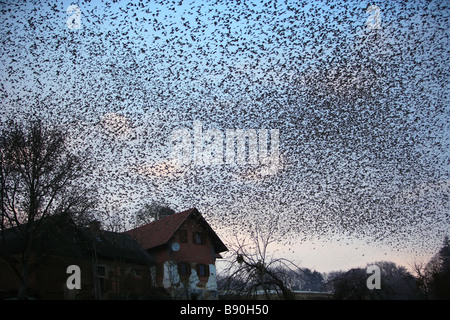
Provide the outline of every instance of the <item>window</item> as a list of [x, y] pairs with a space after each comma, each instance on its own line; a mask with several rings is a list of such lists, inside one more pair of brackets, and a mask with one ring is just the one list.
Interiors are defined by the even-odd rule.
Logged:
[[95, 286], [97, 291], [96, 292], [101, 295], [101, 294], [104, 290], [105, 286], [106, 272], [106, 267], [103, 265], [97, 265], [95, 271], [96, 269]]
[[193, 241], [195, 244], [199, 244], [200, 245], [204, 244], [204, 237], [202, 233], [200, 232], [194, 232], [193, 235]]
[[197, 272], [198, 276], [203, 276], [201, 277], [209, 276], [209, 266], [204, 264], [198, 264], [197, 267]]
[[97, 266], [97, 277], [106, 277], [106, 270], [105, 266]]
[[178, 271], [180, 276], [183, 276], [190, 275], [190, 264], [185, 262], [180, 262], [178, 265]]
[[187, 230], [181, 230], [180, 233], [180, 242], [183, 243], [187, 243]]

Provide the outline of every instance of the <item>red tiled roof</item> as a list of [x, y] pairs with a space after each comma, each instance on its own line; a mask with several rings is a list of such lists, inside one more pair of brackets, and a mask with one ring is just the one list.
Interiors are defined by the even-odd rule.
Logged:
[[162, 245], [168, 242], [174, 234], [183, 224], [190, 215], [194, 214], [199, 216], [205, 228], [213, 238], [213, 241], [216, 252], [222, 252], [228, 250], [220, 239], [201, 215], [196, 208], [191, 208], [191, 209], [174, 214], [125, 232], [133, 238], [146, 250]]
[[156, 221], [152, 222], [131, 230], [126, 231], [132, 238], [136, 239], [141, 246], [146, 250], [167, 243], [173, 235], [183, 223], [192, 212], [197, 209], [193, 208], [188, 210], [171, 215]]

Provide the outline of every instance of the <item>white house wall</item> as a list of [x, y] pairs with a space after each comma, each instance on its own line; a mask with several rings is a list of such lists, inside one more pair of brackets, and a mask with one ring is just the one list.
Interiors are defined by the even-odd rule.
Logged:
[[164, 264], [163, 288], [167, 289], [171, 288], [174, 284], [176, 284], [180, 283], [180, 278], [178, 272], [178, 268], [177, 264], [172, 261], [166, 261]]
[[216, 268], [214, 264], [209, 264], [209, 269], [210, 273], [206, 285], [204, 289], [202, 289], [197, 286], [200, 282], [198, 275], [195, 268], [191, 264], [191, 273], [189, 279], [189, 284], [182, 283], [180, 276], [178, 272], [178, 264], [173, 261], [165, 261], [164, 266], [163, 287], [166, 289], [174, 289], [175, 286], [179, 289], [185, 289], [187, 284], [190, 292], [197, 292], [200, 290], [213, 291], [217, 291], [217, 283]]
[[210, 276], [209, 274], [208, 280], [206, 284], [206, 290], [211, 290], [216, 291], [217, 289], [217, 284], [216, 269], [214, 264], [209, 264]]

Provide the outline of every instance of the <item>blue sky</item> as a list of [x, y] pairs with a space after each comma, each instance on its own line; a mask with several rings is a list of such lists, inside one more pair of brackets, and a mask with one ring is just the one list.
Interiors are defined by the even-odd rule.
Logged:
[[[120, 221], [127, 222], [140, 204], [152, 199], [164, 201], [179, 211], [196, 205], [222, 236], [275, 216], [281, 216], [280, 229], [300, 257], [298, 245], [308, 246], [315, 239], [332, 248], [340, 236], [339, 246], [349, 249], [364, 241], [368, 243], [364, 252], [358, 249], [357, 256], [371, 261], [370, 251], [381, 251], [387, 260], [401, 256], [436, 252], [449, 228], [449, 106], [448, 102], [449, 8], [446, 1], [327, 1], [65, 1], [29, 2], [7, 1], [1, 5], [0, 97], [2, 121], [12, 116], [21, 120], [37, 114], [51, 123], [63, 124], [72, 134], [74, 149], [92, 153], [91, 173], [86, 180], [97, 187], [103, 208]], [[276, 175], [257, 176], [257, 168], [249, 166], [219, 166], [181, 167], [170, 161], [170, 134], [178, 128], [193, 129], [194, 121], [201, 121], [204, 129], [279, 129], [282, 167]], [[369, 30], [366, 25], [368, 4], [380, 6], [381, 30]], [[66, 9], [73, 3], [81, 9], [81, 29], [68, 30]]]

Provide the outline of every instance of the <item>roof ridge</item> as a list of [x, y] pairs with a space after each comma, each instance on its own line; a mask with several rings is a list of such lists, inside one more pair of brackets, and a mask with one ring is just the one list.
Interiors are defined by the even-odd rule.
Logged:
[[[189, 214], [186, 217], [186, 218], [195, 210], [199, 211], [194, 207], [192, 208], [175, 213], [154, 221], [152, 221], [142, 225], [126, 231], [124, 232], [126, 233], [128, 232], [137, 230], [141, 228], [147, 227], [149, 226], [165, 220], [171, 218], [173, 219], [175, 215], [176, 216], [189, 212]], [[188, 211], [192, 211], [190, 212]]]

